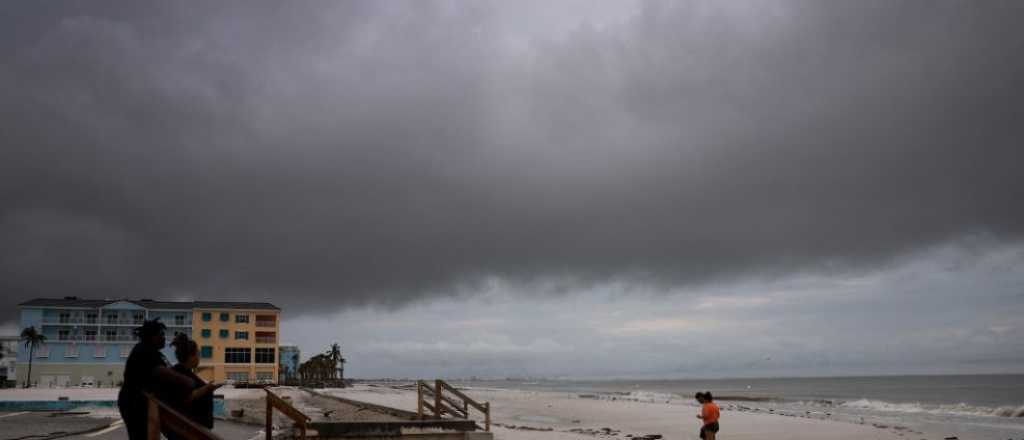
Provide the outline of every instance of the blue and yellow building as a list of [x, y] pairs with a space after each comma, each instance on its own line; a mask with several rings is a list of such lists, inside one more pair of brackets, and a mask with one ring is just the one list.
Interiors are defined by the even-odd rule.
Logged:
[[[278, 375], [278, 344], [280, 328], [280, 308], [268, 303], [242, 302], [124, 300], [94, 300], [67, 297], [60, 299], [36, 299], [20, 304], [22, 328], [33, 326], [48, 339], [33, 355], [32, 377], [27, 379], [29, 350], [23, 348], [18, 351], [18, 359], [17, 380], [19, 385], [28, 380], [43, 387], [73, 386], [93, 383], [103, 387], [115, 385], [122, 380], [124, 364], [137, 339], [132, 333], [144, 320], [158, 318], [168, 326], [168, 339], [179, 333], [189, 334], [196, 341], [200, 349], [201, 364], [197, 374], [209, 381], [276, 382]], [[172, 348], [169, 344], [163, 353], [172, 364], [175, 360]]]

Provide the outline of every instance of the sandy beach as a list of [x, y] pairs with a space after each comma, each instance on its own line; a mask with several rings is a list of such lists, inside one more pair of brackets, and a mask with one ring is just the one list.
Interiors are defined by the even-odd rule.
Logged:
[[[624, 440], [654, 436], [667, 440], [696, 440], [699, 422], [695, 417], [698, 410], [693, 403], [679, 399], [662, 402], [591, 398], [574, 393], [483, 388], [470, 388], [463, 391], [479, 402], [491, 402], [493, 430], [497, 439], [518, 440]], [[827, 414], [777, 414], [757, 413], [728, 402], [720, 402], [722, 409], [722, 439], [860, 440], [911, 439], [943, 440], [946, 436], [939, 433], [926, 433], [897, 425], [860, 424], [827, 419]], [[344, 404], [291, 387], [274, 388], [275, 393], [290, 400], [295, 406], [315, 420], [350, 420], [388, 419], [384, 415], [368, 412], [354, 412]], [[416, 411], [416, 392], [408, 385], [360, 384], [350, 388], [315, 390], [320, 393], [410, 411]], [[10, 389], [0, 390], [0, 400], [56, 400], [61, 397], [77, 400], [115, 400], [118, 389]], [[264, 405], [262, 390], [224, 387], [217, 393], [224, 396], [227, 411], [244, 409], [244, 416], [233, 420], [246, 423], [262, 423]], [[116, 411], [108, 409], [97, 412], [98, 416], [117, 417]], [[473, 411], [470, 416], [483, 425], [483, 415]], [[278, 426], [289, 426], [288, 421], [276, 420]]]
[[[664, 440], [698, 439], [699, 422], [695, 417], [698, 409], [688, 402], [676, 401], [661, 403], [581, 398], [572, 393], [486, 389], [473, 389], [465, 391], [475, 400], [491, 402], [494, 437], [499, 439], [516, 440], [622, 439], [650, 435], [661, 435]], [[723, 404], [721, 439], [856, 440], [877, 439], [941, 439], [944, 437], [888, 426], [880, 427], [790, 415], [758, 414], [737, 410], [731, 405]], [[417, 409], [415, 391], [375, 385], [358, 385], [347, 389], [321, 390], [333, 395], [413, 411]], [[482, 416], [475, 412], [470, 417], [482, 420]]]

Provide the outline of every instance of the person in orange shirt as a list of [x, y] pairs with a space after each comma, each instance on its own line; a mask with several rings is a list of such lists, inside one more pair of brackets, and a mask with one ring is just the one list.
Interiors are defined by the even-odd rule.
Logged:
[[696, 416], [704, 421], [700, 431], [700, 438], [706, 440], [715, 440], [719, 427], [720, 408], [714, 403], [712, 395], [709, 391], [702, 393], [698, 392], [695, 396], [698, 402], [702, 404], [702, 413]]

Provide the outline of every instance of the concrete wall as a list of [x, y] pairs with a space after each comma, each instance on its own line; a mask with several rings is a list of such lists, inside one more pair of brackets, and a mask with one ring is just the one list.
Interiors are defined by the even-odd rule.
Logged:
[[[81, 382], [83, 377], [90, 377], [104, 388], [108, 388], [123, 380], [123, 363], [115, 364], [51, 363], [33, 363], [32, 370], [32, 377], [33, 385], [45, 388], [63, 385], [63, 380], [67, 380], [67, 386], [78, 386]], [[27, 364], [18, 368], [17, 379], [19, 387], [24, 385], [28, 371]]]

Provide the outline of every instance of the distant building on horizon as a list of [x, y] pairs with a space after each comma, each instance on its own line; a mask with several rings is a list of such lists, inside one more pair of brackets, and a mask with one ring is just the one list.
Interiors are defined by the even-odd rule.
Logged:
[[[46, 343], [35, 351], [31, 378], [27, 378], [28, 368], [17, 368], [17, 381], [20, 386], [28, 380], [41, 387], [75, 386], [84, 382], [109, 387], [122, 381], [124, 363], [138, 339], [132, 333], [144, 320], [158, 318], [167, 326], [168, 343], [178, 333], [187, 334], [195, 340], [200, 349], [200, 364], [197, 375], [208, 381], [273, 382], [278, 378], [277, 352], [281, 309], [269, 303], [210, 301], [157, 301], [145, 299], [95, 300], [66, 297], [61, 299], [35, 299], [19, 304], [22, 328], [33, 326], [47, 338]], [[28, 362], [28, 349], [18, 349], [16, 364], [26, 366]], [[162, 352], [171, 364], [177, 362], [169, 344]]]
[[8, 381], [15, 381], [18, 347], [21, 338], [17, 335], [10, 335], [8, 336], [0, 336], [0, 363], [0, 388], [5, 387]]
[[297, 380], [299, 377], [298, 372], [298, 368], [301, 361], [301, 353], [299, 347], [293, 344], [282, 344], [279, 348], [279, 359], [280, 374], [279, 383], [285, 383], [291, 380]]

